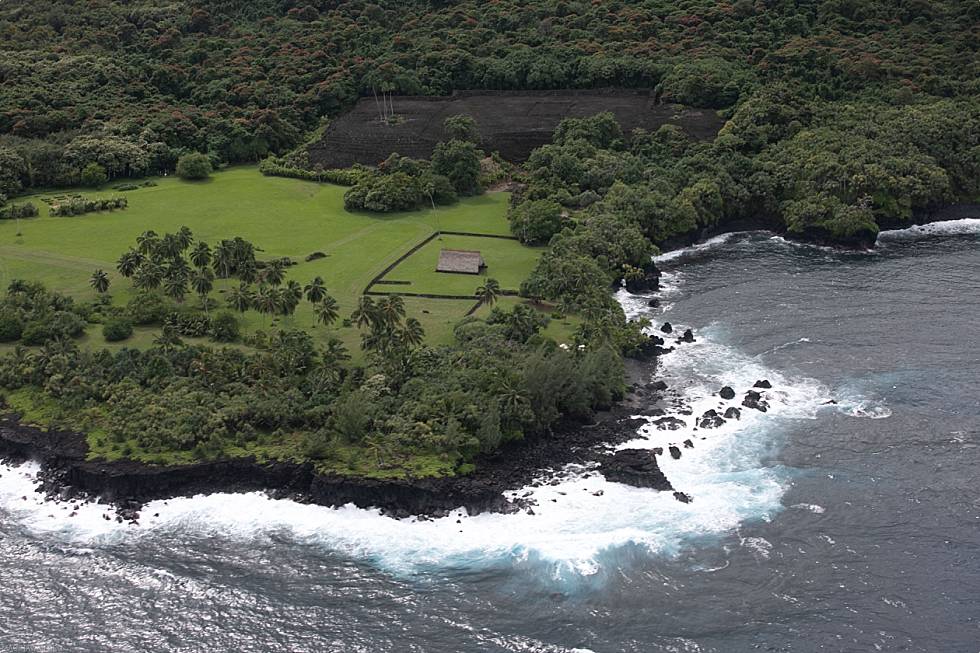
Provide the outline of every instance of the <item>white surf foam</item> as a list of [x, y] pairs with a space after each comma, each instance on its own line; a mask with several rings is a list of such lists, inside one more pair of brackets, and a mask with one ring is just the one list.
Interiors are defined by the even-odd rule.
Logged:
[[980, 218], [966, 218], [956, 220], [940, 221], [922, 225], [916, 225], [903, 229], [881, 231], [878, 236], [878, 242], [893, 240], [911, 240], [929, 237], [959, 235], [980, 234]]
[[[560, 577], [595, 574], [617, 566], [617, 553], [633, 546], [662, 555], [676, 554], [690, 541], [732, 532], [745, 520], [768, 519], [778, 511], [787, 480], [782, 469], [764, 463], [781, 429], [793, 420], [812, 419], [829, 394], [813, 380], [788, 378], [720, 341], [710, 329], [696, 330], [697, 342], [683, 345], [662, 360], [658, 375], [668, 382], [674, 405], [668, 411], [684, 421], [683, 429], [663, 432], [650, 425], [640, 429], [635, 439], [624, 447], [649, 448], [692, 441], [694, 448], [683, 448], [680, 461], [662, 455], [660, 464], [676, 489], [694, 497], [691, 503], [676, 501], [672, 494], [611, 483], [589, 467], [571, 466], [555, 477], [511, 493], [533, 501], [533, 513], [466, 515], [461, 511], [439, 520], [397, 520], [351, 506], [335, 509], [267, 498], [263, 493], [213, 495], [153, 502], [144, 506], [139, 526], [117, 523], [107, 506], [46, 503], [33, 493], [34, 465], [0, 469], [0, 506], [30, 530], [87, 546], [174, 531], [241, 539], [288, 535], [297, 541], [373, 561], [387, 569], [404, 574], [436, 568], [473, 567], [504, 564], [541, 570]], [[710, 408], [722, 413], [726, 406], [738, 406], [749, 387], [760, 378], [768, 378], [775, 387], [762, 393], [770, 408], [766, 414], [741, 406], [741, 420], [728, 419], [720, 429], [695, 429], [694, 419]], [[647, 299], [621, 293], [619, 297], [629, 315], [648, 314]], [[681, 273], [665, 273], [662, 302], [681, 292]], [[725, 403], [716, 393], [725, 384], [737, 390], [736, 399]]]
[[690, 257], [718, 247], [727, 243], [734, 239], [754, 232], [733, 232], [719, 235], [687, 247], [669, 251], [654, 257], [655, 263], [672, 263], [682, 259]]

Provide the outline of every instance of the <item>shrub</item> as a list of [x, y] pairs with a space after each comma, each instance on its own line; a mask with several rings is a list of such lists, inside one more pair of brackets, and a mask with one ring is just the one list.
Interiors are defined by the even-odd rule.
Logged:
[[71, 216], [100, 211], [123, 209], [128, 206], [128, 200], [124, 197], [119, 197], [95, 199], [90, 198], [86, 199], [77, 196], [73, 196], [66, 199], [59, 200], [51, 204], [49, 212], [51, 216]]
[[0, 314], [0, 342], [15, 342], [21, 338], [23, 331], [23, 325], [22, 321], [17, 315], [10, 311], [6, 311]]
[[34, 217], [38, 215], [38, 209], [33, 203], [27, 202], [20, 204], [14, 204], [0, 207], [0, 219], [14, 219]]
[[107, 320], [103, 326], [102, 332], [106, 341], [113, 342], [121, 341], [130, 337], [133, 332], [133, 325], [132, 321], [124, 317], [114, 317]]
[[164, 326], [171, 326], [179, 335], [187, 337], [204, 337], [209, 335], [211, 331], [211, 321], [208, 316], [202, 314], [184, 311], [173, 311], [164, 318]]
[[133, 297], [127, 305], [127, 311], [133, 323], [137, 325], [160, 325], [171, 308], [170, 304], [159, 295], [151, 292], [142, 292]]
[[346, 186], [353, 186], [366, 171], [358, 166], [347, 169], [318, 169], [310, 170], [288, 165], [278, 158], [269, 158], [262, 161], [259, 166], [260, 173], [266, 176], [274, 176], [300, 179], [309, 181], [326, 182]]
[[452, 139], [477, 143], [480, 137], [477, 122], [473, 117], [465, 114], [458, 114], [445, 119], [443, 125], [445, 131], [449, 136]]
[[21, 337], [23, 344], [30, 346], [36, 346], [45, 344], [51, 337], [51, 332], [44, 321], [31, 321], [24, 326]]
[[240, 327], [238, 319], [230, 313], [224, 312], [215, 316], [211, 322], [211, 336], [213, 340], [220, 342], [232, 342], [238, 340], [240, 333]]
[[86, 324], [85, 320], [76, 313], [62, 310], [63, 311], [56, 311], [50, 321], [49, 326], [52, 338], [74, 338], [80, 336], [84, 331]]
[[181, 156], [177, 162], [176, 171], [177, 175], [183, 179], [188, 180], [200, 180], [208, 178], [212, 171], [212, 166], [210, 160], [206, 155], [196, 152]]

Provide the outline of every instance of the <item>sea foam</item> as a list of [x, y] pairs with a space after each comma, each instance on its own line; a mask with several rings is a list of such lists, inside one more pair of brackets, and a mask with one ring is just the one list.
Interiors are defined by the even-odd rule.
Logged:
[[907, 228], [895, 230], [886, 230], [878, 233], [878, 243], [897, 240], [911, 240], [930, 237], [960, 235], [980, 234], [980, 218], [965, 218], [955, 220], [941, 221], [920, 225], [915, 225]]
[[[374, 511], [350, 507], [330, 508], [272, 499], [261, 493], [219, 494], [152, 502], [143, 507], [139, 526], [117, 523], [110, 507], [93, 503], [81, 505], [45, 502], [33, 490], [36, 465], [0, 469], [0, 507], [32, 532], [64, 539], [77, 546], [93, 546], [174, 531], [239, 539], [287, 535], [298, 542], [371, 561], [392, 572], [409, 574], [437, 569], [507, 565], [544, 571], [550, 577], [588, 576], [613, 569], [636, 547], [653, 554], [672, 556], [694, 541], [733, 532], [746, 520], [770, 519], [779, 509], [788, 478], [786, 470], [765, 463], [783, 431], [796, 421], [814, 419], [830, 393], [814, 380], [787, 377], [714, 337], [711, 328], [696, 330], [696, 343], [677, 345], [677, 351], [663, 357], [657, 375], [669, 383], [665, 412], [685, 421], [682, 430], [661, 431], [649, 420], [624, 447], [650, 448], [692, 441], [693, 448], [683, 448], [680, 460], [660, 456], [661, 467], [676, 489], [692, 496], [692, 503], [678, 502], [672, 494], [607, 482], [592, 466], [571, 465], [511, 494], [533, 501], [530, 512], [468, 516], [462, 509], [443, 519], [392, 519]], [[672, 309], [669, 300], [683, 293], [683, 274], [669, 271], [664, 275], [660, 309], [647, 308], [648, 297], [635, 297], [622, 292], [617, 296], [630, 316], [639, 316]], [[727, 405], [741, 408], [741, 420], [730, 419], [717, 429], [696, 429], [694, 419], [710, 408], [721, 413]], [[774, 386], [762, 394], [770, 407], [766, 413], [739, 406], [744, 393], [760, 378], [768, 378]], [[739, 394], [727, 403], [716, 394], [723, 385], [730, 385]]]

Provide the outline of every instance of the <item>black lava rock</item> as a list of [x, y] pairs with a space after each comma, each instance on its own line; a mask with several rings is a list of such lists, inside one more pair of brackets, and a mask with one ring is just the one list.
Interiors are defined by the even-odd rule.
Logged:
[[766, 379], [761, 380], [757, 380], [754, 385], [755, 388], [768, 389], [772, 388], [771, 383]]
[[650, 450], [634, 449], [624, 449], [601, 460], [599, 470], [608, 481], [626, 484], [636, 487], [656, 489], [662, 491], [670, 491], [674, 489], [657, 464], [656, 456]]
[[679, 501], [686, 504], [691, 503], [693, 499], [691, 496], [683, 492], [675, 491], [673, 494], [674, 498]]
[[679, 448], [673, 445], [669, 446], [669, 451], [672, 458], [676, 460], [681, 458], [681, 452]]
[[699, 423], [700, 428], [715, 428], [724, 424], [724, 420], [715, 410], [710, 409], [701, 416]]
[[722, 398], [726, 400], [732, 400], [735, 396], [735, 392], [730, 386], [725, 386], [720, 390], [719, 394]]
[[652, 298], [647, 302], [647, 306], [651, 308], [658, 308], [660, 305], [660, 300], [656, 298]]
[[661, 330], [664, 333], [672, 333], [673, 329], [671, 324], [670, 322], [666, 322], [662, 325]]
[[653, 422], [659, 430], [676, 430], [682, 428], [686, 425], [684, 421], [675, 417], [669, 416], [658, 419]]
[[693, 333], [691, 329], [684, 330], [684, 332], [680, 340], [687, 343], [691, 343], [695, 342], [695, 337], [694, 339]]
[[768, 409], [768, 403], [763, 400], [760, 393], [751, 390], [746, 393], [742, 403], [744, 407], [755, 409], [765, 413]]
[[648, 272], [641, 277], [633, 278], [627, 280], [625, 286], [628, 292], [635, 294], [640, 294], [659, 290], [660, 276], [659, 270], [653, 272]]
[[724, 416], [727, 419], [740, 419], [741, 412], [738, 408], [733, 406], [734, 407], [730, 407], [725, 411]]

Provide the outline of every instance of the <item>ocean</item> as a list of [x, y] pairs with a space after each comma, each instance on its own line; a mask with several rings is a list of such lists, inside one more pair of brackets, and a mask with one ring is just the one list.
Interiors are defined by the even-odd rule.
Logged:
[[[45, 503], [33, 490], [36, 465], [0, 466], [0, 651], [377, 651], [606, 652], [870, 651], [979, 652], [980, 638], [980, 220], [962, 220], [882, 233], [873, 252], [845, 252], [787, 241], [764, 231], [730, 234], [658, 257], [664, 273], [659, 308], [649, 308], [650, 297], [617, 296], [629, 315], [673, 326], [666, 343], [675, 347], [649, 376], [668, 383], [665, 401], [638, 413], [648, 421], [623, 448], [680, 447], [681, 459], [660, 456], [661, 467], [676, 489], [693, 497], [686, 505], [668, 494], [606, 482], [590, 465], [541, 472], [546, 482], [514, 491], [535, 500], [533, 513], [397, 520], [352, 507], [330, 509], [248, 494], [184, 498], [147, 504], [139, 527], [114, 522], [106, 506]], [[746, 392], [763, 379], [773, 387], [761, 391], [766, 412], [740, 405]], [[715, 429], [698, 425], [704, 411], [741, 410]], [[674, 342], [685, 328], [693, 329], [695, 343]], [[727, 384], [737, 393], [730, 401], [717, 394]]]

